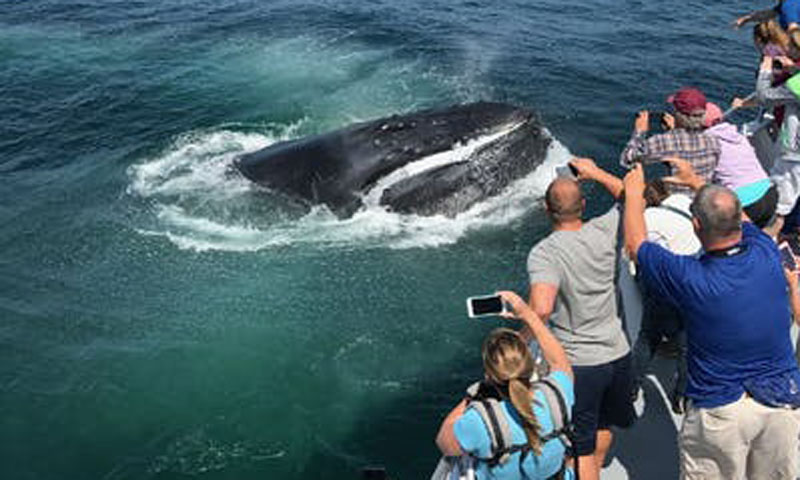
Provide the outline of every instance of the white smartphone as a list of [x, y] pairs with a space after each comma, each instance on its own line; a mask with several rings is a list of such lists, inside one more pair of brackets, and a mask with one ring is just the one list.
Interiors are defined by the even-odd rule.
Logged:
[[487, 296], [476, 296], [467, 298], [467, 306], [468, 316], [471, 318], [493, 315], [498, 315], [507, 311], [505, 303], [499, 295], [489, 295]]

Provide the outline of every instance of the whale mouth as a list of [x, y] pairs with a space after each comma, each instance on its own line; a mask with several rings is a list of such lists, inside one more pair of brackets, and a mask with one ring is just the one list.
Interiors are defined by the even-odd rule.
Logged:
[[386, 191], [396, 185], [413, 177], [418, 176], [453, 165], [467, 163], [473, 158], [475, 153], [501, 139], [513, 133], [525, 124], [525, 120], [519, 120], [513, 123], [504, 126], [491, 133], [470, 139], [465, 142], [456, 142], [451, 149], [433, 154], [407, 164], [382, 177], [365, 192], [361, 199], [364, 207], [369, 208], [381, 205], [381, 199]]
[[[351, 217], [341, 218], [326, 206], [316, 206], [309, 209], [282, 192], [268, 192], [240, 175], [226, 174], [236, 158], [244, 152], [255, 152], [269, 145], [296, 138], [302, 124], [295, 123], [266, 129], [253, 125], [225, 125], [215, 128], [190, 132], [177, 137], [163, 150], [131, 166], [127, 171], [130, 183], [126, 191], [130, 201], [146, 205], [135, 220], [134, 230], [141, 236], [160, 238], [180, 250], [234, 252], [283, 251], [287, 248], [357, 248], [400, 249], [432, 248], [456, 243], [472, 232], [488, 228], [501, 228], [529, 213], [552, 179], [555, 167], [563, 164], [573, 156], [566, 147], [554, 138], [540, 165], [531, 168], [496, 196], [486, 197], [454, 215], [448, 216], [443, 209], [431, 215], [381, 204], [359, 210]], [[451, 162], [462, 160], [462, 165], [470, 164], [466, 150], [451, 151], [450, 169], [460, 166]], [[512, 132], [510, 136], [531, 135], [525, 124]], [[482, 141], [486, 150], [488, 138], [479, 137], [466, 145]], [[427, 183], [425, 178], [417, 177], [421, 183]]]

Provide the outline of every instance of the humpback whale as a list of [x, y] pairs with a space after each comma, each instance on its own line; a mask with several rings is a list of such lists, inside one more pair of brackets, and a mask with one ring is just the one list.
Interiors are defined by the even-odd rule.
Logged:
[[[234, 164], [245, 177], [269, 189], [301, 200], [308, 205], [325, 204], [340, 217], [350, 216], [370, 198], [394, 212], [454, 217], [484, 199], [498, 194], [513, 181], [530, 173], [544, 160], [551, 138], [532, 111], [502, 103], [479, 102], [392, 116], [356, 124], [335, 131], [275, 144], [237, 158]], [[461, 155], [447, 155], [460, 149]]]

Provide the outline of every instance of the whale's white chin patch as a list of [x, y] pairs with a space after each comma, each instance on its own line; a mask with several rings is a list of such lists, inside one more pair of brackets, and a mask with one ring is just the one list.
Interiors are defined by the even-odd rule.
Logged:
[[363, 195], [362, 202], [367, 207], [378, 206], [384, 191], [396, 183], [405, 179], [436, 168], [467, 161], [476, 151], [521, 127], [525, 122], [518, 122], [491, 134], [472, 139], [465, 143], [456, 142], [450, 150], [434, 154], [409, 163], [378, 180], [372, 188]]

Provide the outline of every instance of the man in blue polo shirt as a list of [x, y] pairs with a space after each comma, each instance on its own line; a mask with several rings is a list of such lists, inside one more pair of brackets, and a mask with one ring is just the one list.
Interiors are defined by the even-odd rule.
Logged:
[[678, 180], [698, 191], [691, 207], [693, 226], [705, 252], [699, 258], [674, 254], [654, 243], [647, 242], [644, 215], [644, 174], [639, 165], [625, 177], [625, 242], [631, 258], [635, 258], [644, 281], [651, 290], [673, 304], [685, 315], [688, 343], [688, 386], [686, 394], [690, 402], [680, 434], [681, 479], [796, 479], [797, 473], [798, 438], [800, 427], [800, 374], [792, 350], [789, 332], [791, 321], [786, 282], [778, 250], [773, 241], [748, 221], [742, 222], [741, 205], [733, 192], [721, 186], [705, 185], [685, 161], [671, 159]]

